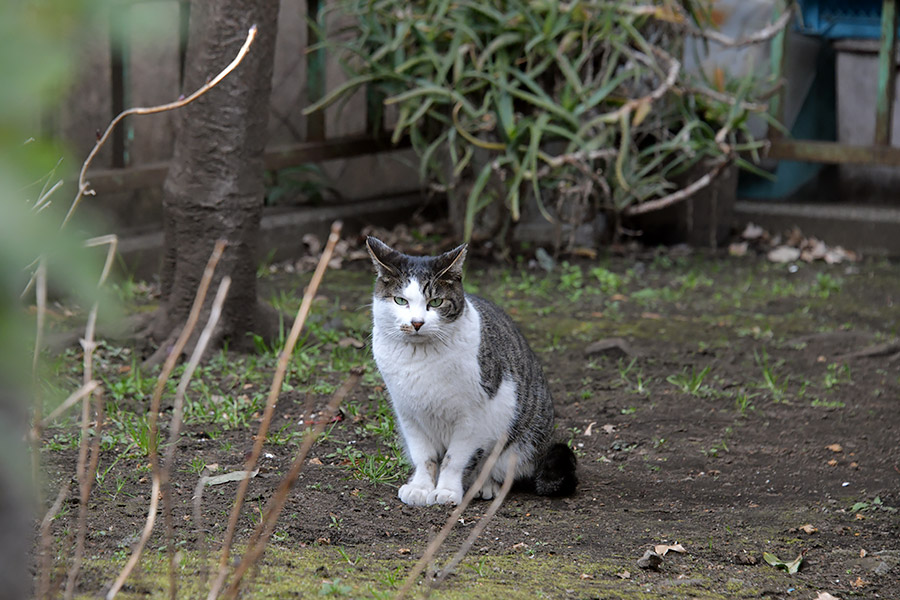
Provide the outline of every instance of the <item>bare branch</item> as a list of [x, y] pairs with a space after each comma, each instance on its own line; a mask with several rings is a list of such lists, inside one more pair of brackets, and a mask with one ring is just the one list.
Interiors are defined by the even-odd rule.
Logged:
[[257, 31], [256, 24], [250, 28], [245, 42], [232, 62], [222, 70], [219, 74], [189, 96], [167, 104], [149, 107], [137, 107], [128, 109], [122, 112], [112, 120], [103, 134], [97, 141], [81, 168], [78, 181], [78, 190], [75, 198], [61, 225], [61, 229], [67, 224], [84, 195], [95, 195], [89, 183], [85, 178], [87, 170], [115, 127], [126, 117], [132, 115], [146, 115], [169, 111], [180, 108], [194, 101], [217, 85], [241, 63], [255, 38]]
[[152, 473], [152, 483], [150, 505], [147, 518], [140, 538], [131, 556], [106, 595], [107, 600], [112, 600], [117, 594], [139, 560], [144, 547], [149, 539], [155, 522], [161, 488], [159, 460], [156, 443], [159, 410], [162, 393], [169, 377], [195, 328], [217, 265], [227, 244], [224, 240], [217, 240], [198, 287], [196, 296], [185, 326], [165, 362], [156, 383], [151, 401], [149, 417], [150, 458]]
[[750, 34], [737, 39], [733, 38], [709, 29], [702, 29], [694, 27], [689, 27], [689, 33], [692, 35], [705, 38], [724, 46], [731, 47], [741, 47], [768, 41], [784, 30], [793, 15], [793, 10], [789, 8], [774, 22], [759, 30]]
[[[90, 456], [89, 463], [85, 469], [80, 452], [77, 473], [78, 474], [80, 494], [79, 499], [79, 511], [76, 528], [76, 536], [75, 553], [68, 574], [64, 598], [68, 600], [74, 597], [75, 587], [83, 560], [85, 539], [87, 531], [88, 502], [99, 459], [102, 423], [103, 419], [103, 406], [102, 393], [96, 393], [95, 400], [96, 426], [93, 441], [90, 445]], [[85, 415], [89, 415], [89, 405], [88, 400], [90, 396], [85, 396], [84, 403], [88, 408], [83, 415], [81, 448], [87, 448], [88, 430], [88, 423]]]
[[441, 582], [452, 572], [465, 556], [502, 504], [511, 488], [515, 478], [515, 471], [518, 460], [518, 454], [511, 452], [508, 461], [506, 476], [500, 490], [484, 515], [477, 523], [466, 540], [460, 547], [457, 552], [434, 580], [429, 583], [429, 591]]
[[171, 496], [169, 484], [175, 457], [175, 451], [179, 440], [184, 411], [184, 400], [188, 385], [207, 348], [220, 319], [223, 307], [232, 279], [226, 275], [220, 282], [216, 296], [211, 307], [207, 323], [200, 335], [191, 357], [184, 371], [176, 391], [164, 464], [161, 471], [161, 490], [164, 501], [164, 518], [166, 525], [166, 544], [168, 551], [169, 564], [170, 596], [172, 600], [176, 599], [175, 560], [174, 527]]
[[306, 459], [310, 450], [349, 393], [355, 388], [364, 372], [362, 368], [353, 368], [350, 375], [335, 393], [313, 431], [307, 435], [296, 456], [288, 473], [283, 479], [267, 507], [248, 544], [248, 548], [242, 560], [235, 571], [233, 579], [226, 594], [226, 598], [236, 598], [244, 575], [251, 568], [258, 562], [274, 530], [277, 520], [287, 501], [288, 495], [306, 463]]
[[313, 301], [339, 238], [342, 225], [341, 221], [335, 221], [332, 225], [328, 241], [306, 291], [288, 337], [281, 352], [260, 425], [251, 453], [245, 464], [245, 470], [248, 475], [240, 482], [226, 531], [217, 576], [209, 592], [208, 599], [213, 600], [217, 597], [226, 577], [229, 557], [234, 535], [245, 495], [249, 484], [249, 474], [255, 469], [269, 427], [277, 400], [282, 388], [285, 374], [295, 345], [304, 325]]
[[52, 546], [53, 538], [50, 534], [50, 528], [53, 521], [61, 508], [69, 493], [69, 483], [65, 482], [61, 487], [55, 501], [42, 520], [40, 530], [40, 549], [39, 554], [41, 566], [37, 593], [36, 598], [42, 600], [50, 598], [50, 587], [52, 564], [51, 550]]
[[506, 444], [506, 437], [504, 434], [496, 443], [475, 481], [469, 488], [460, 503], [450, 515], [444, 526], [435, 538], [428, 545], [423, 555], [408, 575], [403, 585], [396, 595], [394, 600], [402, 600], [409, 592], [418, 577], [433, 558], [468, 505], [483, 486], [500, 456]]
[[[61, 414], [70, 408], [80, 400], [94, 392], [97, 388], [101, 386], [100, 382], [96, 380], [91, 380], [74, 392], [55, 409], [48, 415], [41, 420], [40, 424], [43, 428], [48, 425]], [[32, 436], [39, 438], [40, 434], [36, 427], [32, 432]]]
[[730, 159], [725, 159], [720, 161], [707, 173], [691, 184], [679, 190], [661, 198], [639, 204], [633, 205], [624, 210], [625, 216], [633, 216], [650, 212], [664, 208], [670, 205], [675, 204], [690, 197], [700, 190], [706, 187], [731, 163]]

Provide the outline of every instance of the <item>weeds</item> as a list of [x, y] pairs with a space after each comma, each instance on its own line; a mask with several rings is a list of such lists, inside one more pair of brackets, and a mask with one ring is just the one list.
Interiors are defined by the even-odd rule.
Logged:
[[668, 376], [666, 380], [684, 393], [697, 397], [704, 397], [709, 396], [712, 389], [702, 383], [711, 370], [711, 366], [708, 366], [698, 373], [692, 366], [690, 376], [687, 372], [687, 368], [678, 374]]
[[773, 401], [777, 403], [783, 402], [786, 398], [786, 390], [791, 376], [781, 377], [775, 373], [774, 367], [769, 364], [769, 358], [767, 353], [764, 348], [761, 355], [754, 351], [754, 355], [757, 365], [761, 368], [763, 380], [758, 387], [767, 391], [771, 396]]

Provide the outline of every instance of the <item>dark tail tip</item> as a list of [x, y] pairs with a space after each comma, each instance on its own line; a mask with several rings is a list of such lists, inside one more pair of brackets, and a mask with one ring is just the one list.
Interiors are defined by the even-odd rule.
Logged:
[[576, 458], [572, 450], [566, 445], [562, 443], [556, 443], [550, 447], [537, 466], [534, 477], [535, 493], [545, 496], [567, 496], [573, 494], [577, 485], [576, 468]]

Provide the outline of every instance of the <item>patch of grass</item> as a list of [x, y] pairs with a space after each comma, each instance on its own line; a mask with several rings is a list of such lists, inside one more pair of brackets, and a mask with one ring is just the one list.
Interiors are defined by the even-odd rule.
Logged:
[[769, 364], [769, 358], [767, 353], [764, 348], [761, 354], [754, 352], [755, 361], [762, 371], [762, 381], [757, 387], [768, 392], [774, 402], [778, 403], [786, 400], [787, 388], [790, 379], [790, 375], [782, 377], [776, 374], [775, 367]]
[[711, 393], [711, 387], [702, 385], [704, 380], [711, 370], [711, 366], [708, 366], [698, 373], [692, 366], [690, 375], [685, 368], [681, 373], [668, 376], [665, 380], [673, 385], [681, 391], [696, 397], [708, 397]]
[[826, 373], [824, 377], [823, 386], [826, 390], [830, 390], [839, 386], [839, 385], [852, 383], [851, 370], [848, 364], [841, 365], [837, 363], [830, 363], [826, 369]]

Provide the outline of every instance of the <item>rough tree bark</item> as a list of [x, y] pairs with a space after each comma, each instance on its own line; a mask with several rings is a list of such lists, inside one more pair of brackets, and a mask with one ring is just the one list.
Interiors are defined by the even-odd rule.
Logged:
[[162, 360], [186, 319], [205, 266], [216, 240], [223, 237], [228, 243], [211, 288], [226, 274], [231, 276], [232, 283], [219, 326], [218, 339], [229, 338], [232, 348], [247, 345], [249, 331], [269, 338], [275, 333], [277, 322], [275, 311], [258, 300], [256, 289], [256, 253], [263, 202], [263, 154], [266, 142], [279, 0], [195, 0], [191, 2], [191, 21], [183, 88], [189, 92], [203, 85], [234, 57], [254, 23], [259, 28], [256, 40], [242, 63], [215, 88], [180, 111], [174, 154], [163, 191], [165, 248], [161, 272], [162, 304], [152, 323], [151, 334], [161, 347], [149, 361]]

